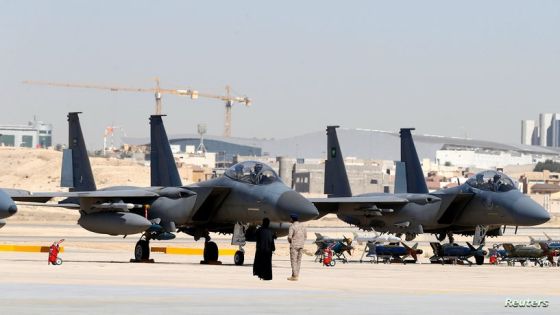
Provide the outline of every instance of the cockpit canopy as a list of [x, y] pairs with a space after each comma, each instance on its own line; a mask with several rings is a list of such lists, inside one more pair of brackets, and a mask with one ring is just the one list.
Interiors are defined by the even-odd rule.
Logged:
[[237, 181], [243, 182], [256, 185], [264, 185], [279, 181], [279, 177], [271, 167], [263, 163], [254, 161], [246, 161], [234, 165], [225, 171], [225, 176]]
[[516, 189], [515, 185], [513, 180], [506, 175], [500, 172], [489, 170], [478, 173], [469, 179], [465, 182], [470, 186], [474, 188], [486, 191], [502, 192], [506, 192], [511, 190]]

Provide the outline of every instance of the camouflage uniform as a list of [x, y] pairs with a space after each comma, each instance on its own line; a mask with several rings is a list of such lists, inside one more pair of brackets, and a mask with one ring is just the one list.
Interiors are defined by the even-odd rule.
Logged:
[[306, 241], [307, 233], [306, 229], [299, 221], [295, 221], [289, 228], [288, 240], [290, 244], [290, 256], [292, 271], [292, 278], [298, 278], [301, 262], [302, 255], [305, 241]]

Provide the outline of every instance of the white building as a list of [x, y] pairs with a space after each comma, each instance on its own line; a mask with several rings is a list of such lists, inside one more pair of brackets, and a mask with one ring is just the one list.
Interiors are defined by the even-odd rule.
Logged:
[[511, 165], [523, 165], [535, 163], [533, 155], [529, 154], [524, 154], [517, 152], [495, 151], [459, 150], [438, 150], [436, 153], [436, 163], [440, 165], [449, 165], [466, 168], [471, 167], [485, 169], [493, 169]]
[[546, 146], [551, 147], [552, 145], [553, 123], [553, 116], [555, 116], [551, 113], [540, 113], [539, 116], [540, 143], [541, 146]]
[[552, 146], [555, 147], [560, 147], [560, 114], [556, 113], [554, 115], [553, 113], [552, 124]]
[[539, 145], [539, 129], [537, 125], [536, 124], [535, 120], [522, 120], [522, 124], [521, 143], [525, 145]]
[[0, 125], [0, 146], [24, 147], [35, 148], [47, 148], [52, 146], [52, 124], [45, 123], [41, 121], [34, 120], [25, 125]]

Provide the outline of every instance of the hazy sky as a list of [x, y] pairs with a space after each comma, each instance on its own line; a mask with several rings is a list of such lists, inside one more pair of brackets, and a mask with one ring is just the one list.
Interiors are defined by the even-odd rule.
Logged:
[[[191, 88], [220, 95], [228, 83], [240, 94], [246, 94], [254, 100], [253, 107], [236, 106], [233, 110], [233, 135], [245, 137], [285, 137], [324, 129], [328, 123], [348, 127], [395, 130], [402, 126], [414, 126], [421, 133], [461, 136], [515, 143], [520, 141], [520, 119], [537, 118], [538, 112], [560, 112], [560, 1], [327, 1], [70, 1], [0, 1], [0, 92], [2, 96], [0, 123], [25, 123], [34, 115], [55, 125], [55, 142], [66, 142], [66, 112], [83, 110], [82, 123], [88, 143], [93, 148], [101, 147], [104, 128], [112, 123], [123, 126], [128, 136], [148, 136], [148, 115], [154, 112], [153, 95], [24, 85], [20, 82], [27, 79], [147, 87], [153, 86], [153, 78], [159, 76], [165, 88]], [[163, 98], [168, 133], [195, 133], [197, 123], [207, 123], [210, 134], [222, 134], [224, 110], [222, 102], [206, 99], [192, 100], [171, 95]]]

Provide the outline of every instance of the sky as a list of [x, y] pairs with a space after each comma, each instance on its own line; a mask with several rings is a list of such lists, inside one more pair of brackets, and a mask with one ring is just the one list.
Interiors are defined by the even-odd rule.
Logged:
[[[149, 135], [148, 116], [154, 112], [154, 99], [152, 94], [48, 87], [22, 84], [23, 80], [100, 84], [151, 88], [157, 76], [164, 88], [189, 88], [222, 95], [228, 83], [237, 95], [248, 95], [253, 101], [252, 106], [234, 105], [232, 134], [240, 137], [283, 138], [325, 129], [325, 125], [336, 124], [348, 128], [364, 128], [394, 131], [402, 127], [415, 127], [419, 133], [466, 137], [519, 144], [521, 119], [537, 119], [540, 112], [560, 112], [560, 1], [184, 1], [0, 1], [0, 109], [0, 124], [25, 123], [35, 117], [54, 124], [54, 143], [67, 143], [66, 112], [82, 110], [82, 127], [90, 149], [101, 148], [105, 126], [121, 126], [128, 137], [145, 137]], [[197, 124], [206, 123], [209, 134], [219, 135], [223, 133], [224, 104], [216, 100], [165, 95], [162, 102], [168, 134], [196, 133]]]

